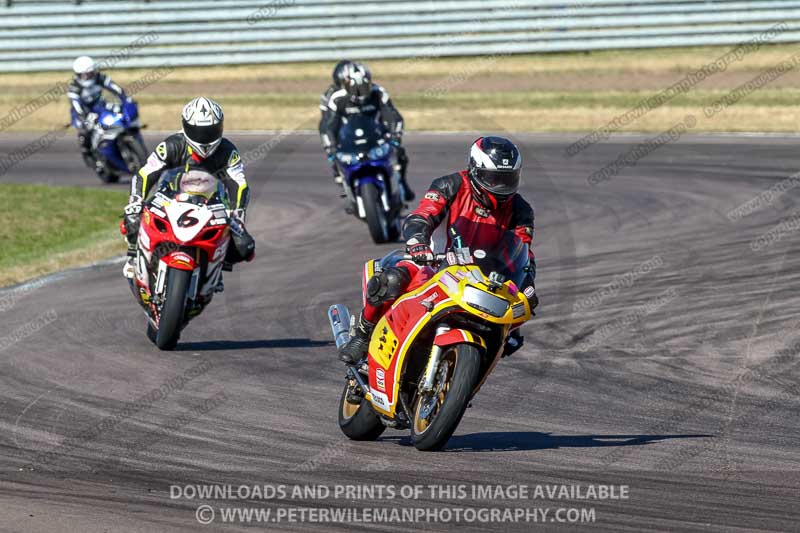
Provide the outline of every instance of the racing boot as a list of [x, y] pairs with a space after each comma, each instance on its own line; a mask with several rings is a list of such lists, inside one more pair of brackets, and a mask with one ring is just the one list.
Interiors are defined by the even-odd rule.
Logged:
[[416, 196], [404, 178], [403, 177], [400, 181], [401, 197], [402, 195], [403, 202], [408, 204], [414, 200]]
[[132, 247], [129, 243], [128, 248], [127, 256], [128, 255], [125, 265], [123, 267], [123, 276], [127, 279], [133, 279], [135, 276], [136, 254], [136, 247], [135, 243]]
[[354, 334], [349, 341], [342, 346], [339, 350], [339, 359], [348, 364], [354, 364], [366, 356], [371, 338], [375, 325], [364, 318], [362, 312], [359, 317], [355, 326]]
[[123, 269], [123, 276], [127, 279], [133, 279], [135, 276], [135, 271], [137, 251], [137, 245], [141, 208], [141, 204], [135, 201], [128, 204], [125, 209], [126, 213], [122, 222], [122, 232], [127, 242], [127, 259]]

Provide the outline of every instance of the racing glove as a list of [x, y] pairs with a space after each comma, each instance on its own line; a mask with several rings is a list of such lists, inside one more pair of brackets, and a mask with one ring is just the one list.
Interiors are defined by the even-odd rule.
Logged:
[[123, 221], [121, 228], [123, 234], [126, 238], [128, 242], [128, 255], [131, 256], [135, 254], [135, 249], [139, 228], [140, 218], [142, 207], [142, 200], [140, 196], [135, 195], [130, 197], [129, 202], [125, 207]]
[[97, 123], [98, 118], [97, 114], [92, 112], [87, 115], [83, 122], [84, 129], [89, 130], [93, 130]]
[[124, 213], [126, 216], [131, 215], [137, 215], [141, 213], [142, 207], [142, 197], [134, 195], [129, 198], [129, 202], [124, 209]]
[[408, 240], [406, 244], [406, 253], [411, 256], [413, 262], [422, 265], [432, 263], [435, 258], [431, 248], [424, 240], [417, 236], [415, 236]]

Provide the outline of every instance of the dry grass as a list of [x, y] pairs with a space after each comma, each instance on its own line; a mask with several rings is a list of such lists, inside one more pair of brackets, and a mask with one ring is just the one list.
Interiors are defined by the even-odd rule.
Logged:
[[[634, 106], [641, 99], [675, 83], [681, 76], [727, 53], [729, 46], [678, 49], [611, 51], [588, 53], [503, 56], [476, 62], [474, 58], [419, 58], [368, 62], [377, 80], [389, 89], [411, 130], [443, 130], [482, 129], [487, 116], [502, 129], [525, 131], [585, 131], [595, 129]], [[179, 69], [137, 95], [144, 121], [153, 129], [174, 130], [179, 127], [178, 118], [182, 105], [193, 96], [204, 93], [219, 100], [226, 110], [226, 125], [232, 129], [314, 129], [318, 120], [317, 97], [329, 80], [330, 63], [304, 63]], [[703, 106], [798, 51], [795, 45], [766, 46], [626, 127], [627, 131], [663, 131], [688, 112], [701, 115]], [[800, 71], [782, 77], [711, 120], [700, 120], [697, 131], [795, 131], [800, 110], [795, 102], [800, 101]], [[23, 105], [68, 76], [63, 73], [42, 73], [26, 75], [0, 75], [0, 118], [16, 106]], [[53, 102], [12, 125], [8, 131], [39, 131], [57, 127], [67, 122], [68, 112], [65, 100]], [[124, 86], [143, 78], [148, 70], [113, 71], [114, 78]], [[431, 97], [432, 88], [443, 89], [441, 97]]]

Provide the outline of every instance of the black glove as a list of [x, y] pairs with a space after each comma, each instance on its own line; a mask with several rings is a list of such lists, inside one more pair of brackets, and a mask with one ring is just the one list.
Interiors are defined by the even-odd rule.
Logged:
[[532, 313], [539, 304], [539, 299], [535, 292], [531, 297], [528, 298], [529, 303]]
[[524, 344], [524, 338], [520, 333], [519, 329], [513, 331], [506, 340], [501, 358], [507, 357], [511, 355], [520, 349]]
[[406, 251], [412, 258], [415, 263], [422, 265], [432, 263], [435, 258], [431, 248], [422, 238], [415, 236], [408, 240], [406, 244]]

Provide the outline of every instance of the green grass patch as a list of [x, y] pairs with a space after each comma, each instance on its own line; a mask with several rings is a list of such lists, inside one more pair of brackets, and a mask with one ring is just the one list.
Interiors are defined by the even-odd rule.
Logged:
[[11, 209], [0, 211], [0, 241], [2, 248], [0, 259], [0, 287], [46, 273], [112, 256], [124, 249], [118, 230], [119, 216], [128, 196], [125, 192], [73, 187], [53, 187], [40, 185], [0, 184], [0, 194]]

